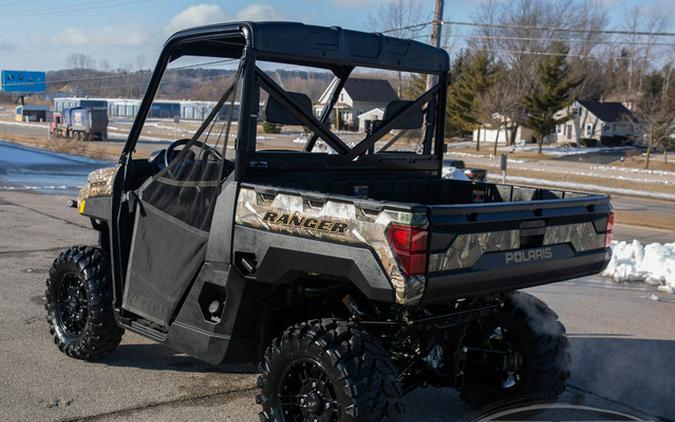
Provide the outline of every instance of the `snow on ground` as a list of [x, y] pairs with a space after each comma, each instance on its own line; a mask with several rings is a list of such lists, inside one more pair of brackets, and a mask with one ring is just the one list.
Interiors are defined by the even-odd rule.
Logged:
[[[516, 176], [507, 176], [507, 183], [523, 184], [533, 186], [543, 186], [561, 189], [568, 189], [576, 191], [622, 195], [631, 196], [642, 197], [654, 199], [671, 200], [675, 201], [675, 193], [657, 192], [644, 191], [635, 189], [629, 189], [598, 185], [594, 184], [589, 184], [561, 181], [546, 180], [539, 178], [532, 178]], [[501, 183], [501, 176], [488, 173], [488, 179], [497, 183]]]
[[675, 176], [675, 172], [671, 171], [661, 170], [657, 170], [638, 168], [623, 167], [615, 166], [600, 165], [588, 167], [592, 170], [623, 172], [638, 174], [646, 174], [664, 176]]
[[645, 282], [649, 284], [658, 286], [659, 291], [673, 294], [675, 290], [675, 242], [665, 244], [653, 243], [643, 246], [637, 239], [631, 242], [621, 241], [612, 241], [612, 259], [601, 275], [610, 277], [617, 282]]
[[[588, 154], [604, 152], [615, 152], [623, 150], [633, 149], [635, 148], [630, 146], [622, 147], [577, 147], [564, 144], [555, 144], [553, 145], [544, 145], [542, 148], [542, 152], [547, 155], [562, 157], [563, 156]], [[497, 148], [499, 152], [538, 152], [538, 145], [534, 144], [524, 144], [526, 145], [506, 146], [501, 145]], [[453, 152], [452, 153], [452, 148], [467, 147], [465, 142], [449, 144], [449, 153], [452, 154], [458, 154]], [[475, 143], [469, 143], [470, 146], [475, 146]], [[491, 147], [491, 144], [485, 144], [486, 147]]]
[[449, 179], [469, 181], [470, 179], [465, 175], [464, 171], [452, 166], [444, 166], [442, 170], [442, 177], [445, 179]]
[[[485, 154], [471, 153], [456, 151], [449, 150], [447, 158], [464, 157], [477, 158], [486, 158], [495, 159], [496, 157], [491, 154]], [[525, 163], [527, 160], [517, 159], [507, 157], [508, 163]]]
[[[543, 146], [542, 151], [545, 154], [556, 156], [561, 156], [576, 155], [597, 153], [606, 152], [615, 152], [628, 149], [635, 149], [632, 147], [575, 147], [567, 145], [559, 145], [557, 146]], [[532, 144], [520, 147], [516, 147], [513, 151], [524, 151], [537, 152], [539, 146]]]

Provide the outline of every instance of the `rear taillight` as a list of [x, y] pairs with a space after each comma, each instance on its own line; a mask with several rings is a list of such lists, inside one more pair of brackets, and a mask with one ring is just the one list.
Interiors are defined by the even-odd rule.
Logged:
[[392, 224], [387, 233], [393, 249], [398, 258], [403, 271], [408, 275], [417, 275], [424, 274], [426, 270], [427, 246], [428, 234], [426, 230], [406, 225], [396, 224]]
[[467, 177], [472, 177], [474, 176], [472, 171], [470, 170], [465, 170], [465, 172], [464, 172]]
[[610, 247], [613, 239], [614, 221], [614, 214], [615, 213], [611, 212], [608, 216], [608, 220], [607, 225], [605, 239], [605, 247]]

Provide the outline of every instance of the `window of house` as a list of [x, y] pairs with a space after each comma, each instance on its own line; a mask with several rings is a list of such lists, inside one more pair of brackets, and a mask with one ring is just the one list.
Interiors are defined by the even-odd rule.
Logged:
[[556, 131], [558, 134], [562, 133], [562, 131], [563, 125], [556, 125]]
[[586, 136], [591, 136], [593, 131], [593, 127], [590, 123], [586, 125]]

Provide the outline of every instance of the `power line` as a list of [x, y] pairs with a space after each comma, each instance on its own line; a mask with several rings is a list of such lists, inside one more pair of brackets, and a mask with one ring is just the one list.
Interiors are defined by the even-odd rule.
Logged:
[[128, 5], [150, 1], [148, 0], [130, 0], [113, 2], [107, 1], [90, 2], [86, 3], [79, 3], [75, 6], [64, 6], [59, 8], [49, 9], [24, 10], [24, 11], [13, 14], [3, 14], [0, 19], [12, 19], [24, 17], [31, 17], [76, 12], [88, 10]]
[[555, 32], [571, 32], [576, 33], [599, 34], [628, 35], [651, 36], [662, 36], [675, 37], [675, 33], [671, 32], [659, 32], [637, 31], [613, 30], [604, 30], [580, 28], [546, 27], [526, 25], [494, 24], [456, 21], [448, 21], [444, 20], [442, 24], [449, 25], [504, 29], [524, 29]]
[[[118, 73], [110, 75], [68, 79], [56, 80], [49, 80], [37, 82], [30, 82], [19, 81], [8, 83], [3, 83], [3, 86], [26, 86], [44, 84], [61, 84], [59, 83], [67, 84], [75, 82], [95, 81], [99, 80], [121, 78], [126, 78], [152, 72], [151, 70], [146, 70], [133, 73], [126, 73], [124, 74]], [[166, 69], [170, 71], [183, 70], [193, 68], [202, 68], [219, 64], [225, 64], [239, 61], [239, 59], [221, 59], [217, 60], [169, 68]], [[219, 77], [223, 75], [219, 75], [214, 77]]]
[[[581, 28], [547, 27], [524, 25], [498, 24], [480, 23], [474, 22], [454, 21], [444, 20], [441, 24], [450, 25], [501, 29], [524, 29], [544, 31], [555, 32], [566, 32], [592, 34], [625, 35], [652, 36], [675, 37], [675, 33], [671, 32], [628, 31], [622, 30], [605, 30]], [[379, 32], [384, 34], [403, 30], [414, 29], [423, 29], [432, 23], [432, 21], [429, 21], [401, 27], [387, 29]]]
[[416, 24], [399, 27], [395, 28], [391, 28], [386, 30], [380, 31], [378, 32], [384, 34], [389, 33], [406, 30], [413, 29], [423, 30], [425, 27], [433, 23], [434, 22], [430, 21], [428, 22], [420, 23]]
[[675, 47], [675, 43], [669, 43], [655, 42], [651, 43], [647, 42], [618, 41], [602, 40], [595, 40], [591, 41], [577, 38], [557, 38], [535, 37], [518, 37], [495, 35], [479, 35], [457, 34], [448, 34], [447, 37], [472, 39], [501, 40], [528, 41], [554, 41], [567, 42], [582, 43], [586, 42], [596, 44], [619, 45], [634, 45], [657, 46], [662, 46]]

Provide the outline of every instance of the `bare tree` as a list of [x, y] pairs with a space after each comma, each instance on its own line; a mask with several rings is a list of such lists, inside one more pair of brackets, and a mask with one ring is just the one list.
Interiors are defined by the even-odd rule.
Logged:
[[667, 154], [668, 148], [673, 146], [673, 139], [672, 137], [675, 132], [675, 96], [672, 91], [665, 91], [660, 95], [646, 95], [640, 102], [633, 115], [624, 117], [624, 122], [631, 130], [635, 134], [636, 140], [641, 141], [646, 149], [646, 154], [645, 169], [649, 169], [651, 154], [657, 149], [662, 148], [664, 152], [664, 161], [667, 161]]
[[522, 100], [513, 94], [513, 86], [510, 82], [506, 72], [503, 68], [496, 75], [494, 84], [485, 92], [481, 94], [478, 104], [478, 111], [479, 117], [483, 123], [488, 125], [492, 128], [497, 128], [493, 150], [493, 155], [497, 155], [498, 145], [502, 129], [504, 133], [505, 144], [510, 144], [514, 142], [512, 130], [516, 123], [512, 118], [517, 115], [521, 109]]
[[66, 57], [65, 62], [66, 67], [72, 69], [94, 69], [96, 66], [96, 60], [91, 56], [86, 54], [80, 53], [72, 53]]
[[[386, 31], [388, 35], [391, 35], [399, 38], [412, 39], [418, 38], [425, 27], [421, 24], [428, 21], [430, 17], [425, 10], [421, 0], [389, 0], [391, 1], [381, 2], [378, 8], [369, 14], [367, 20], [368, 26], [375, 31]], [[398, 72], [398, 80], [397, 89], [399, 97], [402, 95], [402, 73]]]
[[[650, 71], [650, 67], [656, 59], [664, 54], [664, 50], [660, 44], [660, 37], [652, 34], [666, 31], [670, 26], [672, 19], [672, 15], [662, 8], [647, 8], [641, 4], [624, 10], [621, 29], [630, 32], [622, 39], [627, 43], [623, 47], [627, 73], [623, 78], [625, 82], [621, 88], [625, 93], [624, 98], [634, 100], [642, 91], [645, 76]], [[637, 32], [653, 33], [648, 35], [642, 35]]]

